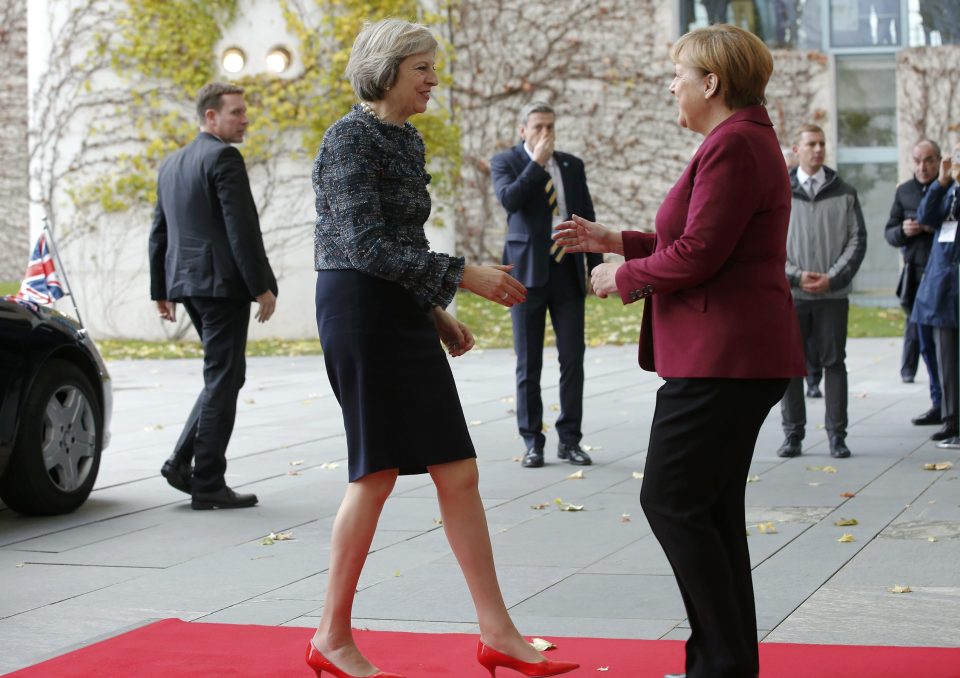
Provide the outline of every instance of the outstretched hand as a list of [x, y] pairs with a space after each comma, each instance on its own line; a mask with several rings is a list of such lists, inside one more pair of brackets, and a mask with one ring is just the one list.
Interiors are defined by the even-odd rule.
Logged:
[[573, 253], [586, 252], [623, 254], [622, 234], [612, 230], [599, 223], [587, 220], [577, 215], [573, 215], [572, 219], [556, 225], [553, 239], [568, 252]]
[[466, 265], [460, 286], [487, 299], [508, 307], [521, 303], [526, 300], [527, 290], [523, 285], [508, 273], [514, 267], [511, 265]]

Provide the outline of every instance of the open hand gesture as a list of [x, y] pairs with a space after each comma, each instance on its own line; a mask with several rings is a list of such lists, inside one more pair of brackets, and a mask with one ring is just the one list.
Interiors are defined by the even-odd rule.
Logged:
[[600, 223], [588, 221], [574, 214], [571, 219], [556, 226], [553, 239], [570, 253], [586, 252], [623, 254], [623, 243], [621, 234], [606, 227]]

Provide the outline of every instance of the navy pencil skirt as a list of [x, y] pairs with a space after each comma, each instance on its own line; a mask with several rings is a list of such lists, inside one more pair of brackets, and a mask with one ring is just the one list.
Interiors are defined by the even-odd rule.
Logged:
[[318, 270], [316, 290], [317, 323], [328, 377], [342, 410], [347, 442], [350, 482], [381, 470], [398, 469], [401, 475], [426, 473], [427, 466], [476, 457], [450, 367], [431, 318], [403, 286], [353, 270]]

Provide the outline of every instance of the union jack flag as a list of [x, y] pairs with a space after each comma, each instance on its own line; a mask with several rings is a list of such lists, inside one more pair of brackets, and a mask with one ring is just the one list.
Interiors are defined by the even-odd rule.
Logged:
[[29, 301], [37, 304], [48, 305], [52, 304], [63, 296], [63, 290], [56, 269], [53, 257], [47, 245], [46, 234], [42, 232], [34, 248], [16, 299]]

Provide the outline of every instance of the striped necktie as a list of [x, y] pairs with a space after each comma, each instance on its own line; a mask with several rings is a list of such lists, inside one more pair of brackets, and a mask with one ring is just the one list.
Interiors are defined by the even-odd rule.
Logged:
[[[557, 197], [557, 192], [552, 177], [548, 179], [545, 187], [545, 191], [552, 216], [558, 216], [560, 215]], [[565, 249], [560, 246], [555, 242], [553, 242], [550, 249], [550, 254], [559, 264], [565, 255]]]

